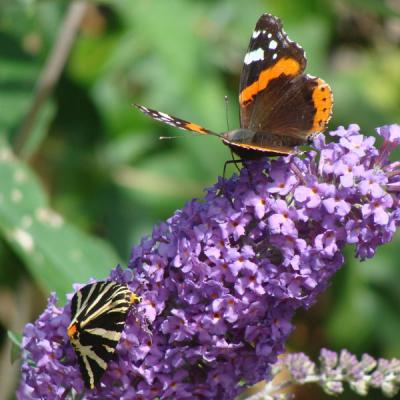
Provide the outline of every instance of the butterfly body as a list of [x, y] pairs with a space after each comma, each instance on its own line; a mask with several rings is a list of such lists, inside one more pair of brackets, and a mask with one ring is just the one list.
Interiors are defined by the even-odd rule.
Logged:
[[280, 19], [270, 14], [263, 14], [256, 23], [244, 60], [239, 87], [240, 128], [220, 134], [198, 125], [137, 104], [139, 110], [156, 120], [181, 129], [202, 134], [220, 137], [224, 143], [243, 159], [251, 159], [260, 157], [291, 154], [295, 152], [295, 147], [306, 143], [317, 134], [325, 130], [332, 113], [333, 99], [329, 85], [321, 79], [304, 73], [307, 62], [304, 51], [298, 44], [290, 40], [283, 28]]
[[[298, 145], [304, 144], [304, 141], [288, 136], [278, 135], [268, 132], [255, 131], [248, 129], [239, 128], [231, 131], [226, 132], [221, 135], [223, 143], [230, 147], [232, 151], [242, 159], [258, 159], [267, 156], [277, 156], [290, 154], [294, 152], [293, 148]], [[263, 150], [259, 150], [261, 146]], [[263, 149], [269, 149], [266, 151]]]

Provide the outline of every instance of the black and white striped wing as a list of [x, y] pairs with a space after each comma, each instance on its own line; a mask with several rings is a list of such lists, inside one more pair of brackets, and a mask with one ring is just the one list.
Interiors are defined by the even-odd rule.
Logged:
[[71, 322], [67, 330], [70, 341], [76, 352], [82, 376], [86, 386], [93, 389], [99, 381], [107, 368], [108, 363], [113, 356], [123, 330], [130, 306], [140, 300], [127, 286], [113, 282], [103, 281], [87, 285], [76, 292], [72, 299], [71, 306]]

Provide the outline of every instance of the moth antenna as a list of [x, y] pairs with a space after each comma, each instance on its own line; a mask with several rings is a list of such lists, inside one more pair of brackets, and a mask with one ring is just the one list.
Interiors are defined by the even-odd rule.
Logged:
[[224, 97], [225, 103], [226, 112], [226, 116], [227, 130], [230, 131], [229, 122], [228, 114], [229, 108], [229, 98], [226, 94]]

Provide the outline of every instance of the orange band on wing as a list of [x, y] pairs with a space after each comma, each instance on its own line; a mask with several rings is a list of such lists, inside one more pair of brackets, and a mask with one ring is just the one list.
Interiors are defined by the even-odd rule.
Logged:
[[290, 58], [284, 58], [279, 60], [276, 64], [262, 71], [259, 76], [258, 80], [253, 83], [247, 87], [243, 89], [239, 96], [239, 101], [241, 106], [243, 106], [254, 98], [255, 95], [266, 88], [271, 80], [275, 79], [282, 75], [294, 76], [300, 73], [300, 66], [299, 62], [294, 59]]
[[224, 143], [229, 146], [232, 146], [245, 149], [258, 151], [261, 152], [268, 153], [287, 154], [287, 155], [296, 153], [295, 152], [293, 148], [285, 146], [274, 146], [270, 145], [266, 146], [260, 146], [249, 144], [237, 143], [226, 140], [223, 140]]
[[207, 130], [204, 128], [196, 124], [192, 123], [189, 123], [185, 125], [184, 124], [184, 128], [193, 131], [197, 132], [201, 134], [207, 134]]
[[321, 79], [318, 78], [318, 84], [315, 88], [312, 96], [316, 112], [314, 117], [313, 122], [312, 132], [320, 132], [324, 130], [330, 118], [332, 113], [333, 101], [333, 97], [331, 89], [329, 85]]

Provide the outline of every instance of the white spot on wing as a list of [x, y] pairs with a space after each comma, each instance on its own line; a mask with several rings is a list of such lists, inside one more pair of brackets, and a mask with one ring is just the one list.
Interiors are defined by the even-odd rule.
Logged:
[[269, 44], [269, 49], [273, 50], [277, 48], [278, 44], [275, 40], [271, 40]]
[[171, 117], [169, 115], [162, 112], [159, 112], [160, 116], [164, 117], [166, 119], [171, 120]]
[[284, 29], [282, 27], [282, 32], [286, 40], [291, 44], [295, 43], [297, 46], [297, 43], [296, 43], [290, 39], [288, 35]]
[[270, 33], [268, 33], [267, 37], [270, 39], [272, 36], [272, 34]]
[[258, 49], [252, 51], [246, 54], [244, 59], [244, 63], [248, 65], [255, 61], [264, 60], [264, 52], [262, 48], [258, 48]]
[[254, 31], [252, 35], [252, 38], [255, 39], [261, 34], [261, 31]]
[[277, 57], [277, 53], [274, 53], [272, 57], [272, 58], [274, 61]]

